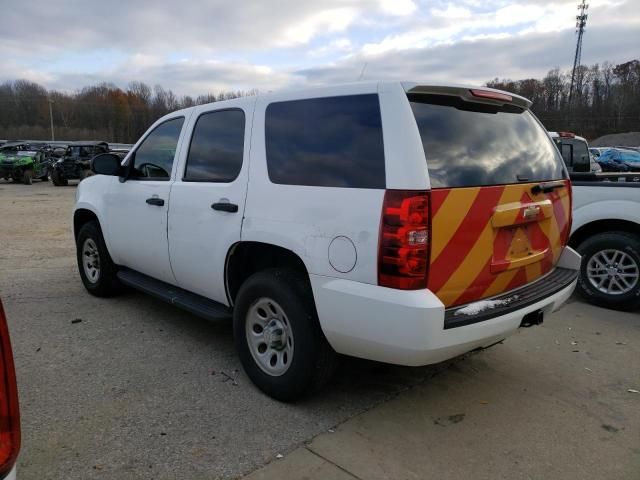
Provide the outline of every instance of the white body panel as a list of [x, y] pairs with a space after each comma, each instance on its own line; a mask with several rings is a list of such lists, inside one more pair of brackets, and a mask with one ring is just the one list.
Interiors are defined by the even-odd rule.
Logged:
[[[445, 309], [441, 301], [429, 290], [402, 291], [345, 280], [311, 275], [311, 282], [322, 329], [329, 342], [337, 352], [367, 359], [411, 366], [425, 365], [440, 362], [480, 347], [488, 346], [507, 337], [517, 330], [524, 316], [528, 313], [540, 310], [548, 314], [558, 309], [571, 295], [576, 285], [576, 281], [558, 292], [540, 301], [511, 313], [474, 324], [444, 330]], [[580, 255], [566, 246], [557, 266], [576, 270], [580, 267]]]
[[[243, 164], [237, 179], [229, 183], [197, 182], [186, 182], [182, 180], [184, 175], [188, 148], [183, 148], [176, 163], [176, 177], [171, 189], [171, 200], [169, 209], [168, 238], [171, 265], [178, 286], [226, 305], [228, 303], [225, 288], [224, 275], [227, 253], [233, 244], [240, 240], [247, 186], [249, 169], [251, 126], [255, 96], [228, 102], [220, 102], [221, 106], [216, 103], [195, 108], [189, 122], [185, 127], [188, 133], [184, 144], [188, 144], [197, 119], [202, 113], [231, 108], [241, 108], [245, 115], [245, 136]], [[211, 204], [222, 201], [238, 205], [239, 211], [234, 213], [213, 210]]]
[[[360, 84], [273, 94], [206, 105], [171, 114], [185, 117], [170, 181], [120, 181], [115, 177], [96, 176], [82, 182], [78, 190], [76, 207], [95, 212], [101, 224], [107, 246], [115, 262], [225, 304], [225, 263], [229, 250], [238, 240], [268, 243], [288, 249], [300, 258], [308, 271], [321, 326], [330, 343], [340, 353], [406, 365], [433, 363], [500, 340], [516, 330], [524, 314], [540, 309], [548, 313], [558, 307], [573, 291], [573, 284], [554, 295], [513, 313], [476, 324], [444, 330], [444, 305], [429, 290], [403, 291], [378, 286], [377, 272], [380, 219], [385, 190], [273, 184], [269, 178], [265, 150], [265, 111], [270, 102], [358, 94], [378, 93], [382, 118], [387, 189], [428, 190], [430, 186], [422, 143], [405, 91], [411, 84], [369, 82]], [[244, 161], [239, 175], [231, 184], [182, 182], [189, 141], [196, 118], [201, 112], [240, 106], [246, 115]], [[240, 207], [236, 214], [211, 210], [211, 204], [224, 198]], [[567, 248], [560, 266], [575, 269], [580, 260], [566, 260], [576, 253]], [[163, 207], [146, 205], [145, 199], [157, 195], [166, 201]]]
[[[270, 102], [309, 98], [311, 92], [301, 91], [258, 98], [255, 111], [251, 150], [250, 181], [241, 241], [255, 241], [281, 246], [297, 254], [304, 262], [309, 273], [347, 279], [372, 284], [377, 283], [377, 250], [380, 216], [384, 194], [383, 189], [365, 189], [299, 186], [274, 184], [270, 181], [266, 164], [264, 124], [265, 110]], [[347, 237], [356, 246], [357, 260], [354, 268], [346, 273], [339, 272], [330, 265], [328, 251], [330, 243], [338, 236]], [[377, 84], [363, 84], [313, 91], [313, 97], [336, 96], [358, 93], [377, 93]]]
[[584, 226], [595, 221], [604, 220], [626, 220], [640, 225], [640, 188], [630, 186], [626, 187], [620, 186], [581, 186], [573, 187], [573, 214], [572, 233]]

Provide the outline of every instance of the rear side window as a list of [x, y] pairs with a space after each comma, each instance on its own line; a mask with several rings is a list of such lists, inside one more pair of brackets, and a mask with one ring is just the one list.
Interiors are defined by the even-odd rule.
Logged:
[[564, 179], [565, 174], [562, 159], [547, 134], [530, 112], [512, 105], [496, 106], [464, 101], [455, 96], [409, 94], [409, 99], [420, 133], [427, 162], [432, 188], [444, 188], [506, 184]]
[[270, 181], [280, 184], [334, 187], [369, 188], [385, 188], [385, 165], [380, 108], [377, 94], [365, 94], [300, 100], [272, 103], [266, 109], [265, 125], [267, 165]]
[[213, 182], [231, 182], [237, 177], [242, 167], [243, 157], [245, 119], [244, 111], [238, 109], [208, 112], [200, 116], [196, 123], [190, 145], [184, 179], [186, 181]]

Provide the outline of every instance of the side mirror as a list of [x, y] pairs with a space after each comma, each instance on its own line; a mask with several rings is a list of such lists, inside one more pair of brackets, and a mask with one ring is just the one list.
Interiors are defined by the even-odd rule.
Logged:
[[92, 158], [91, 163], [91, 170], [96, 174], [114, 176], [118, 176], [122, 173], [121, 160], [118, 155], [111, 153], [103, 153]]

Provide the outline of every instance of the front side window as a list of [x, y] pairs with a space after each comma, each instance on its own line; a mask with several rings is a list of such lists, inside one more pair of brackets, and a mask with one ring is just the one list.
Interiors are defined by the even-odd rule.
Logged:
[[237, 177], [242, 167], [243, 157], [245, 122], [244, 111], [237, 109], [205, 113], [199, 117], [194, 128], [187, 159], [184, 181], [211, 182], [231, 182]]
[[385, 162], [380, 108], [377, 93], [279, 102], [270, 104], [266, 109], [265, 128], [266, 154], [269, 177], [272, 183], [294, 185], [363, 188], [385, 188]]
[[155, 128], [145, 139], [134, 153], [132, 159], [133, 163], [131, 167], [129, 178], [141, 180], [155, 180], [164, 181], [169, 180], [180, 134], [184, 120], [183, 116], [166, 121]]

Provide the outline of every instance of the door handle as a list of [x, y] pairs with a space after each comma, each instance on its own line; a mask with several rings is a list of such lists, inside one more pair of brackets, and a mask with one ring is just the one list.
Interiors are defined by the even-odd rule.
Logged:
[[214, 203], [210, 206], [213, 210], [222, 211], [233, 213], [239, 212], [238, 211], [238, 205], [226, 202], [221, 202], [217, 203]]
[[146, 199], [146, 203], [150, 205], [159, 206], [164, 206], [164, 200], [156, 197], [154, 197]]

